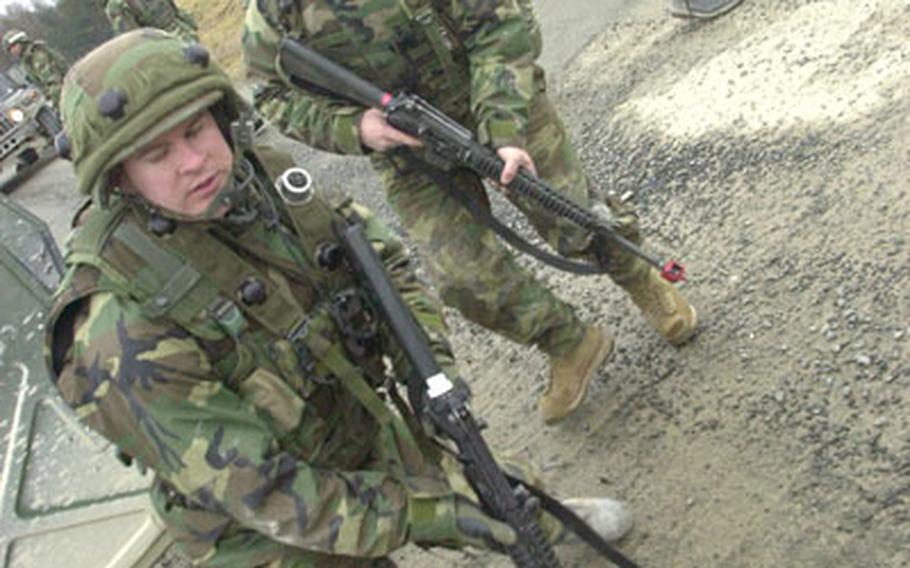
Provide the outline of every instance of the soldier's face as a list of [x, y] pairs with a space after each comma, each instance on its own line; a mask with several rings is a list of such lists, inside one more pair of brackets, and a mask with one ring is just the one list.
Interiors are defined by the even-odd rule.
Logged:
[[22, 51], [22, 47], [21, 44], [17, 43], [15, 44], [14, 44], [9, 47], [9, 51], [12, 55], [17, 57], [19, 56], [21, 51]]
[[125, 191], [139, 194], [149, 202], [166, 210], [189, 217], [201, 217], [212, 201], [228, 180], [231, 174], [233, 158], [231, 149], [221, 133], [212, 115], [208, 110], [204, 110], [157, 137], [141, 150], [124, 160], [122, 186]]

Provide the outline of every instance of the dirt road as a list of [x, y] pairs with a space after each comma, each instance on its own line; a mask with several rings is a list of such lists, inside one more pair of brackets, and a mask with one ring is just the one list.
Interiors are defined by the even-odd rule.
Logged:
[[[910, 567], [910, 268], [910, 171], [910, 5], [904, 0], [746, 0], [736, 11], [712, 23], [667, 19], [654, 0], [638, 16], [605, 23], [580, 55], [571, 50], [554, 90], [595, 184], [629, 196], [639, 205], [650, 248], [683, 257], [692, 277], [684, 289], [699, 309], [703, 329], [693, 343], [677, 351], [658, 340], [616, 287], [602, 280], [573, 278], [541, 268], [539, 273], [592, 320], [607, 324], [619, 336], [615, 356], [600, 374], [580, 412], [562, 425], [545, 428], [536, 417], [535, 404], [547, 377], [544, 357], [499, 339], [451, 314], [457, 349], [476, 396], [475, 410], [490, 423], [490, 440], [536, 461], [559, 496], [605, 494], [625, 499], [638, 517], [637, 528], [620, 546], [645, 566], [700, 567]], [[313, 170], [324, 187], [345, 187], [387, 214], [367, 163], [330, 157], [287, 144]], [[400, 557], [405, 565], [507, 566], [502, 557], [408, 550]], [[570, 566], [602, 565], [584, 549], [565, 546], [561, 553]], [[521, 221], [498, 203], [502, 216]]]

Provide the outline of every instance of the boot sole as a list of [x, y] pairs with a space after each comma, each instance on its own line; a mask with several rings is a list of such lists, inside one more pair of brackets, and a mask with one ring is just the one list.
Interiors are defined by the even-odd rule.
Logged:
[[566, 413], [560, 416], [548, 419], [544, 418], [544, 423], [548, 425], [556, 424], [571, 415], [584, 399], [589, 385], [598, 370], [606, 361], [613, 352], [615, 343], [614, 336], [607, 330], [603, 329], [606, 339], [601, 345], [593, 358], [588, 372], [585, 376], [579, 393], [568, 406]]
[[671, 8], [667, 8], [669, 12], [673, 17], [692, 19], [690, 18], [706, 20], [715, 18], [724, 14], [730, 11], [741, 3], [741, 0], [740, 0], [710, 12], [695, 12], [688, 10], [675, 10]]

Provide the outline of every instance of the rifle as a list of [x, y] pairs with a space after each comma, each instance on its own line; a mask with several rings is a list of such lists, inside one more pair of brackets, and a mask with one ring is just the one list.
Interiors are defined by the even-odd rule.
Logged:
[[[457, 165], [471, 170], [483, 177], [495, 180], [499, 179], [504, 163], [493, 150], [477, 142], [470, 131], [418, 96], [404, 92], [393, 96], [311, 49], [288, 37], [284, 37], [279, 44], [280, 66], [299, 87], [311, 84], [368, 107], [383, 110], [388, 123], [421, 140], [426, 148], [423, 158], [427, 165], [427, 174], [438, 184], [444, 177], [439, 170], [445, 172]], [[521, 169], [507, 189], [536, 203], [545, 209], [572, 222], [600, 238], [606, 238], [655, 267], [668, 282], [685, 281], [685, 267], [674, 259], [663, 261], [648, 253], [618, 233], [604, 211], [589, 210], [577, 204], [528, 171]], [[461, 197], [455, 195], [461, 202], [491, 225], [493, 229], [513, 245], [561, 269], [584, 274], [605, 272], [604, 268], [566, 260], [535, 249], [489, 214], [484, 214]]]
[[433, 425], [455, 444], [467, 479], [480, 498], [483, 509], [491, 516], [510, 525], [517, 535], [516, 543], [506, 548], [506, 552], [519, 568], [557, 568], [561, 565], [536, 518], [537, 509], [542, 506], [561, 520], [566, 528], [574, 532], [622, 568], [637, 568], [636, 564], [608, 544], [573, 512], [538, 488], [530, 487], [504, 474], [493, 457], [468, 406], [469, 393], [467, 389], [452, 382], [443, 372], [436, 361], [423, 330], [414, 319], [385, 270], [381, 260], [368, 241], [360, 224], [356, 222], [337, 228], [348, 262], [398, 343], [413, 369], [407, 384], [408, 401], [417, 415], [428, 417]]

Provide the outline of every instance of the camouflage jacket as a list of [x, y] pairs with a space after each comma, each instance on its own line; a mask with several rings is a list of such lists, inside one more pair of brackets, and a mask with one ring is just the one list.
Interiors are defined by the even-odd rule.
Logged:
[[45, 42], [35, 41], [29, 43], [23, 50], [20, 57], [20, 61], [27, 74], [28, 81], [41, 88], [48, 100], [56, 107], [59, 103], [59, 98], [64, 77], [68, 67], [63, 56], [56, 51], [46, 46]]
[[492, 0], [468, 3], [458, 0], [352, 0], [341, 3], [325, 0], [301, 0], [293, 3], [276, 0], [262, 0], [248, 3], [244, 33], [244, 55], [249, 72], [268, 81], [257, 98], [259, 109], [288, 134], [318, 148], [339, 153], [362, 154], [355, 123], [363, 109], [343, 99], [317, 90], [293, 90], [276, 67], [276, 44], [285, 33], [388, 91], [410, 90], [476, 130], [480, 141], [497, 147], [507, 145], [524, 146], [530, 100], [543, 81], [543, 71], [533, 63], [541, 51], [540, 30], [529, 0]]
[[119, 34], [142, 27], [154, 27], [171, 32], [186, 40], [196, 40], [197, 24], [189, 13], [177, 7], [172, 0], [107, 0], [105, 7], [105, 13], [115, 33]]
[[[326, 222], [354, 209], [365, 219], [366, 231], [405, 299], [427, 331], [441, 364], [448, 369], [453, 364], [439, 307], [413, 275], [401, 245], [370, 213], [350, 203], [334, 211], [316, 197], [306, 234], [289, 239], [296, 222], [269, 223], [261, 216], [243, 229], [218, 222], [179, 223], [166, 237], [153, 235], [147, 212], [116, 197], [108, 209], [91, 211], [70, 240], [67, 253], [68, 271], [58, 293], [48, 328], [48, 360], [56, 386], [81, 419], [157, 475], [185, 501], [193, 519], [184, 526], [170, 526], [172, 534], [183, 535], [193, 558], [212, 557], [215, 540], [243, 529], [267, 536], [270, 542], [321, 553], [381, 557], [407, 540], [406, 518], [409, 502], [417, 495], [450, 495], [445, 479], [422, 471], [422, 449], [400, 417], [387, 407], [373, 408], [356, 386], [372, 388], [383, 385], [388, 358], [397, 378], [407, 374], [407, 364], [382, 332], [359, 356], [331, 310], [356, 284], [346, 268], [318, 268], [312, 259], [335, 238]], [[419, 456], [404, 467], [376, 451], [383, 446]], [[248, 302], [242, 288], [252, 279], [265, 283], [264, 295]], [[281, 326], [293, 328], [302, 343], [292, 342]], [[371, 389], [373, 403], [381, 400]]]

